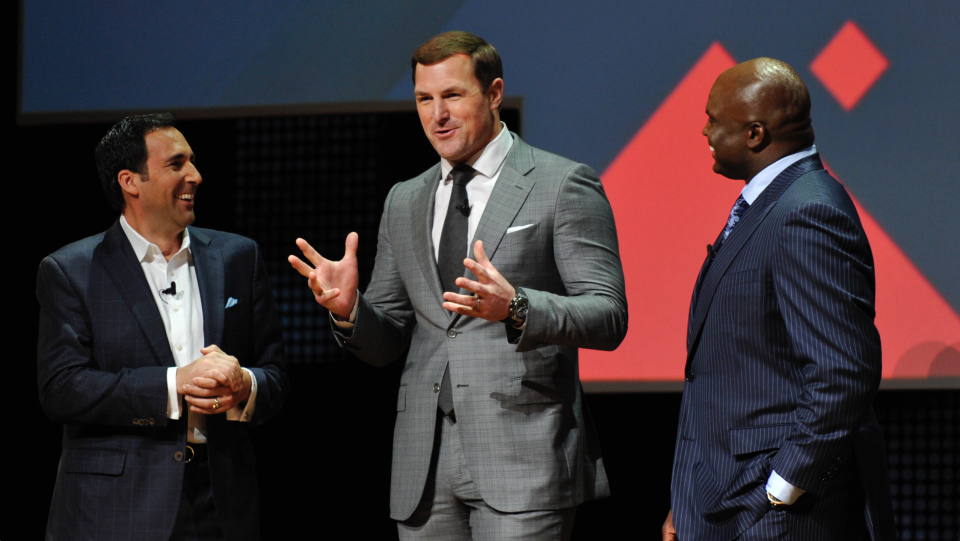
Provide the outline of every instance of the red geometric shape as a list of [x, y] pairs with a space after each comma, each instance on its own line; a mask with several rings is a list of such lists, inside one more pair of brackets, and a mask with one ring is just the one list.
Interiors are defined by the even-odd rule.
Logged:
[[713, 173], [709, 145], [700, 132], [707, 118], [704, 112], [709, 91], [718, 75], [736, 63], [719, 43], [714, 43], [699, 60], [605, 171], [602, 180], [615, 215], [626, 281], [629, 312], [629, 331], [623, 343], [615, 352], [607, 353], [591, 350], [580, 350], [581, 379], [612, 381], [623, 380], [668, 381], [682, 379], [686, 353], [686, 332], [689, 304], [694, 283], [706, 253], [705, 246], [714, 240], [726, 222], [730, 208], [743, 185], [742, 181], [732, 181]]
[[[688, 310], [694, 282], [706, 254], [705, 245], [714, 240], [725, 223], [731, 206], [744, 184], [713, 174], [711, 153], [701, 131], [706, 119], [704, 110], [709, 90], [718, 75], [736, 63], [719, 43], [712, 45], [603, 173], [602, 180], [615, 215], [627, 289], [630, 329], [622, 345], [615, 352], [580, 351], [580, 376], [584, 382], [681, 382], [685, 363]], [[960, 377], [960, 317], [862, 206], [856, 205], [872, 247], [876, 270], [876, 323], [883, 343], [883, 379], [899, 378]]]
[[873, 85], [887, 68], [890, 63], [853, 21], [848, 21], [813, 61], [809, 68], [846, 111], [850, 111]]

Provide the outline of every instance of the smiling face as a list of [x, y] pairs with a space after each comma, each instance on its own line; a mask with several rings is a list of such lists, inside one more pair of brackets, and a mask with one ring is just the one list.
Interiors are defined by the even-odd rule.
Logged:
[[730, 179], [750, 180], [751, 153], [749, 143], [751, 136], [751, 126], [750, 111], [739, 95], [738, 88], [725, 73], [718, 78], [710, 92], [706, 108], [708, 119], [701, 133], [707, 138], [714, 161], [713, 171]]
[[165, 128], [150, 132], [145, 137], [148, 154], [146, 165], [147, 175], [143, 176], [133, 173], [124, 190], [128, 195], [127, 206], [143, 220], [149, 223], [149, 229], [167, 234], [178, 234], [195, 221], [194, 208], [196, 192], [202, 178], [194, 164], [195, 156], [191, 148], [181, 133], [176, 128]]
[[503, 80], [496, 78], [487, 89], [483, 89], [475, 74], [470, 56], [463, 54], [456, 54], [438, 63], [430, 65], [417, 64], [415, 71], [415, 93], [419, 117], [425, 133], [434, 148], [440, 156], [455, 164], [463, 163], [480, 151], [499, 134], [501, 127], [498, 113], [503, 94]]

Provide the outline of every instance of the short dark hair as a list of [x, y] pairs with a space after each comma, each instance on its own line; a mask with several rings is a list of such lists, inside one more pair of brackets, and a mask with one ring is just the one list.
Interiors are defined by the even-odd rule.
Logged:
[[414, 84], [416, 84], [416, 65], [421, 64], [427, 66], [439, 63], [456, 54], [464, 54], [470, 56], [473, 66], [475, 75], [485, 91], [495, 79], [504, 77], [501, 59], [496, 49], [482, 38], [473, 34], [462, 31], [450, 31], [436, 36], [419, 46], [414, 52], [411, 59], [412, 75]]
[[122, 190], [118, 182], [119, 171], [128, 170], [138, 173], [146, 179], [147, 171], [146, 164], [148, 153], [145, 138], [150, 132], [169, 127], [175, 127], [175, 116], [170, 113], [155, 113], [157, 114], [135, 115], [129, 116], [112, 126], [96, 147], [95, 152], [99, 177], [109, 203], [114, 210], [123, 213], [125, 202]]

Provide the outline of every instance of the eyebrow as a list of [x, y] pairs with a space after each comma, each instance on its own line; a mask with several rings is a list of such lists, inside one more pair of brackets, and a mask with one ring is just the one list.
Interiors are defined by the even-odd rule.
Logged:
[[[172, 156], [167, 159], [165, 163], [168, 165], [181, 161], [188, 156], [184, 153], [179, 153]], [[191, 152], [189, 159], [194, 162], [196, 161], [196, 154]]]
[[[466, 92], [467, 88], [463, 86], [455, 85], [443, 89], [439, 91], [441, 95], [452, 92]], [[426, 91], [420, 90], [415, 90], [415, 95], [419, 96], [430, 95], [430, 93]]]

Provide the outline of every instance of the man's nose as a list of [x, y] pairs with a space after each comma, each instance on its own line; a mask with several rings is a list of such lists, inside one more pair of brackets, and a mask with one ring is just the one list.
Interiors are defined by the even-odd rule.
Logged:
[[202, 181], [202, 177], [197, 169], [193, 163], [190, 163], [188, 167], [189, 168], [185, 177], [186, 182], [187, 182], [199, 185]]
[[443, 100], [435, 100], [434, 105], [434, 111], [433, 113], [435, 122], [443, 124], [449, 117], [449, 110]]
[[709, 134], [708, 129], [709, 123], [706, 123], [702, 129], [702, 135], [706, 137]]

